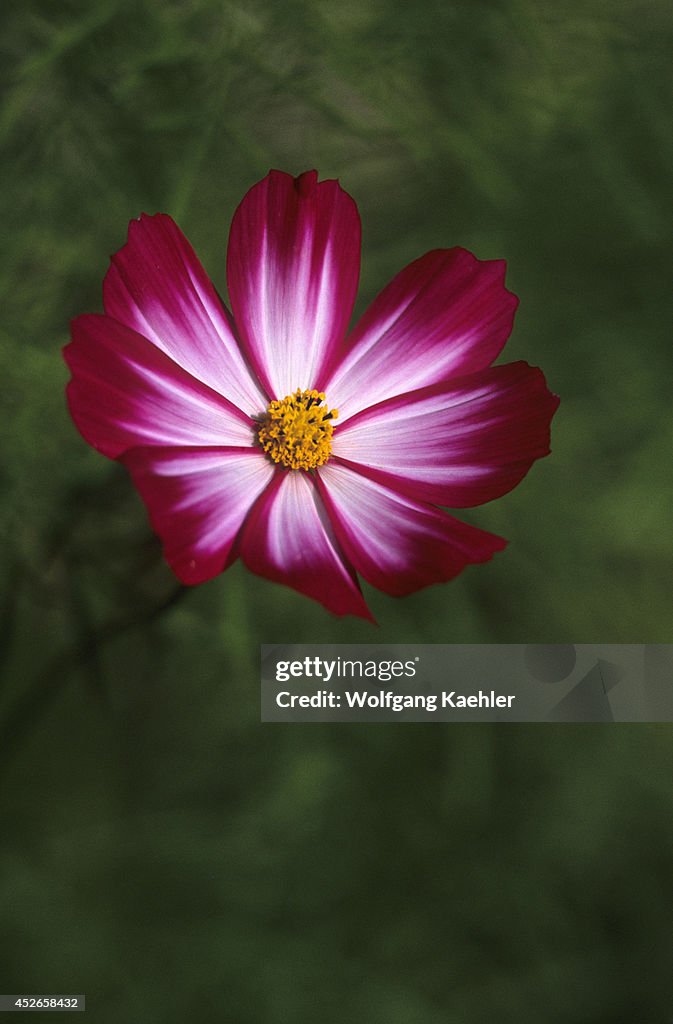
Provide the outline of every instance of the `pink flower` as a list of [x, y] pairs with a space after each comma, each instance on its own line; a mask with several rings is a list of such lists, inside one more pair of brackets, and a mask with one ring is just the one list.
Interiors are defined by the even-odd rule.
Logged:
[[250, 570], [309, 595], [334, 613], [370, 617], [356, 574], [391, 595], [403, 595], [456, 576], [467, 564], [486, 561], [507, 542], [458, 520], [436, 506], [471, 507], [505, 494], [524, 477], [534, 460], [549, 453], [549, 424], [559, 400], [547, 390], [542, 372], [522, 362], [492, 367], [510, 332], [518, 299], [504, 288], [504, 261], [481, 262], [464, 249], [433, 250], [400, 271], [347, 335], [359, 278], [360, 224], [356, 205], [335, 180], [318, 183], [314, 170], [297, 178], [274, 170], [247, 193], [232, 219], [226, 275], [233, 314], [225, 307], [184, 236], [168, 215], [143, 216], [130, 224], [127, 244], [114, 256], [103, 286], [105, 314], [77, 317], [64, 355], [73, 375], [67, 391], [71, 414], [82, 436], [100, 452], [127, 465], [164, 545], [165, 557], [182, 582], [195, 585], [222, 572], [240, 555]]

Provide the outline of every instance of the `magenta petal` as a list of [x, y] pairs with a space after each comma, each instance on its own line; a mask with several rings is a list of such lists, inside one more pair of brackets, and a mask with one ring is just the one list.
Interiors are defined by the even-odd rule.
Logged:
[[229, 316], [187, 239], [169, 216], [162, 214], [152, 216], [144, 215], [129, 224], [128, 241], [114, 257], [103, 284], [105, 313], [146, 337], [189, 373], [221, 394], [249, 415], [255, 415], [267, 405], [267, 400], [241, 352], [231, 326]]
[[511, 490], [525, 475], [535, 460], [549, 453], [550, 421], [559, 403], [557, 397], [548, 391], [542, 371], [521, 362], [486, 369], [470, 376], [403, 395], [368, 409], [338, 428], [333, 441], [333, 453], [376, 478], [417, 498], [456, 508], [479, 505]]
[[313, 482], [303, 471], [289, 472], [279, 470], [273, 483], [261, 496], [247, 521], [241, 540], [241, 555], [246, 565], [255, 573], [288, 586], [318, 601], [336, 615], [350, 614], [372, 620], [371, 615], [365, 603], [352, 568], [345, 559]]
[[254, 434], [252, 421], [218, 394], [188, 374], [143, 337], [109, 317], [100, 315], [83, 315], [71, 323], [72, 341], [64, 350], [64, 356], [73, 375], [67, 389], [69, 407], [75, 424], [88, 442], [108, 457], [116, 458], [127, 449], [139, 445], [218, 445], [253, 446]]
[[429, 505], [419, 503], [352, 470], [335, 460], [319, 470], [319, 487], [340, 543], [356, 570], [372, 585], [394, 596], [406, 595], [426, 586], [452, 579], [468, 564], [486, 561], [507, 545], [505, 540], [464, 523]]
[[152, 526], [163, 542], [165, 558], [180, 580], [186, 584], [198, 584], [215, 576], [229, 565], [236, 553], [234, 544], [248, 511], [273, 477], [274, 468], [260, 451], [227, 449], [135, 448], [121, 459], [128, 468], [147, 507]]
[[491, 365], [510, 335], [518, 299], [504, 287], [505, 261], [480, 261], [463, 248], [431, 251], [403, 269], [373, 302], [357, 324], [347, 342], [348, 352], [329, 380], [321, 383], [330, 404], [338, 408], [341, 421], [380, 401], [454, 377], [468, 374]]
[[281, 398], [299, 388], [314, 388], [344, 335], [353, 307], [359, 277], [361, 225], [355, 204], [335, 180], [317, 183], [317, 173], [308, 172], [295, 179], [280, 171], [273, 171], [246, 194], [232, 221], [227, 260], [228, 291], [237, 327], [259, 377], [273, 397]]

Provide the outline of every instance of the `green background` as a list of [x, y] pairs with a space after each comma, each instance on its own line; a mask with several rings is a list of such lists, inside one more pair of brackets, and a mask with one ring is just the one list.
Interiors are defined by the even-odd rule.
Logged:
[[[666, 642], [671, 640], [673, 375], [671, 262], [673, 149], [671, 129], [673, 14], [668, 1], [546, 0], [213, 2], [6, 0], [2, 7], [1, 213], [2, 549], [0, 740], [0, 991], [86, 992], [91, 1022], [233, 1021], [237, 1024], [545, 1022], [551, 1024], [663, 1024], [673, 1017], [671, 934], [673, 895], [673, 735], [669, 727], [262, 726], [259, 722], [258, 655], [260, 642]], [[359, 312], [398, 269], [430, 248], [462, 244], [482, 258], [507, 258], [509, 285], [522, 299], [507, 357], [541, 365], [562, 403], [553, 425], [553, 451], [512, 494], [465, 517], [510, 539], [507, 551], [450, 584], [398, 601], [364, 588], [380, 626], [332, 618], [318, 605], [236, 567], [197, 590], [177, 588], [125, 472], [87, 448], [70, 422], [62, 395], [67, 376], [60, 354], [70, 317], [101, 308], [100, 281], [133, 216], [162, 209], [176, 217], [222, 291], [228, 224], [241, 195], [271, 167], [338, 178], [359, 204], [364, 235]]]

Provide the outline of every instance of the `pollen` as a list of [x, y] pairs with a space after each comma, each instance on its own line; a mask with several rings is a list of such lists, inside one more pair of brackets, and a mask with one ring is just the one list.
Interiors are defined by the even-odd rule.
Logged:
[[290, 469], [310, 470], [326, 463], [330, 457], [333, 422], [338, 416], [337, 409], [330, 410], [325, 404], [325, 394], [314, 390], [299, 389], [281, 400], [272, 401], [259, 423], [258, 438], [260, 445], [273, 461]]

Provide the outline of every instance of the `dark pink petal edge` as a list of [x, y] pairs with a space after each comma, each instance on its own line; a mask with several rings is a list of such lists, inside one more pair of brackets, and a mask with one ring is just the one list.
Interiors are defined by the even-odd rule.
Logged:
[[241, 351], [229, 314], [188, 241], [171, 217], [165, 214], [143, 215], [129, 224], [127, 243], [113, 256], [103, 284], [104, 307], [107, 314], [142, 335], [193, 376], [224, 396], [250, 416], [265, 408], [268, 400]]
[[257, 448], [134, 448], [122, 457], [147, 508], [151, 525], [162, 541], [166, 560], [181, 581], [189, 585], [199, 584], [214, 577], [227, 568], [237, 557], [237, 542], [241, 529], [252, 506], [274, 477], [274, 467]]
[[434, 507], [414, 500], [343, 465], [338, 460], [320, 468], [318, 486], [338, 539], [354, 568], [372, 585], [393, 596], [404, 596], [427, 586], [453, 579], [469, 564], [487, 561], [497, 552], [505, 548], [508, 541], [453, 518]]
[[330, 404], [338, 408], [341, 422], [372, 405], [398, 395], [488, 367], [500, 353], [511, 331], [518, 300], [504, 285], [505, 261], [481, 261], [465, 249], [454, 248], [447, 250], [433, 250], [405, 267], [375, 299], [358, 322], [318, 386], [326, 392]]
[[252, 572], [287, 586], [317, 601], [337, 616], [352, 615], [374, 621], [362, 595], [357, 578], [339, 544], [312, 477], [305, 473], [279, 470], [270, 486], [261, 494], [247, 520], [242, 534], [240, 547], [242, 560]]
[[456, 508], [476, 506], [507, 493], [521, 481], [536, 460], [550, 453], [550, 423], [559, 405], [558, 397], [549, 391], [542, 371], [522, 361], [486, 369], [466, 377], [448, 381], [379, 403], [336, 428], [333, 445], [333, 454], [356, 469], [417, 499]]
[[72, 342], [64, 348], [64, 358], [73, 376], [67, 387], [67, 399], [73, 420], [85, 440], [107, 457], [116, 458], [130, 448], [140, 445], [221, 445], [252, 446], [254, 439], [253, 422], [223, 397], [185, 371], [145, 338], [108, 316], [91, 314], [78, 317], [71, 324]]
[[355, 300], [359, 276], [361, 228], [356, 205], [335, 179], [317, 182], [317, 172], [310, 171], [296, 177], [275, 170], [249, 190], [236, 211], [232, 222], [227, 255], [227, 277], [230, 301], [240, 338], [254, 369], [270, 395], [279, 399], [299, 388], [313, 388], [345, 334]]

